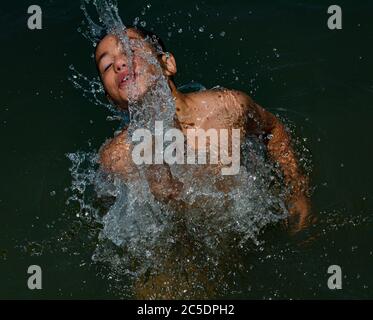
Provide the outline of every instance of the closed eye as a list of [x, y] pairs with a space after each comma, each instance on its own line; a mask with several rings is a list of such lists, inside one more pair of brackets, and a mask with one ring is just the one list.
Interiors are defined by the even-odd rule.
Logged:
[[111, 63], [104, 68], [104, 72], [105, 72], [114, 64], [112, 63]]

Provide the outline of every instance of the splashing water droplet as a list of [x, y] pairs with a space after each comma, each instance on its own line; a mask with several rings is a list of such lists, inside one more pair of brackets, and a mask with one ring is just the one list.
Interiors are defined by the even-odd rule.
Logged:
[[[67, 155], [72, 164], [70, 169], [72, 180], [70, 202], [78, 205], [77, 218], [98, 223], [101, 227], [98, 232], [99, 243], [92, 257], [93, 261], [106, 262], [123, 277], [125, 275], [133, 279], [141, 279], [150, 269], [177, 277], [178, 269], [192, 270], [196, 265], [198, 270], [210, 270], [212, 277], [217, 277], [216, 273], [222, 253], [238, 247], [244, 247], [249, 241], [259, 246], [258, 235], [265, 226], [287, 217], [287, 211], [284, 202], [287, 193], [280, 189], [281, 178], [277, 173], [276, 169], [266, 156], [264, 143], [257, 137], [248, 137], [242, 144], [243, 154], [240, 174], [230, 179], [212, 173], [214, 169], [207, 167], [170, 165], [171, 176], [184, 184], [178, 200], [184, 205], [169, 204], [156, 200], [151, 191], [144, 167], [140, 165], [136, 168], [138, 175], [137, 179], [124, 180], [99, 168], [100, 153], [76, 151]], [[175, 101], [157, 58], [144, 50], [142, 58], [155, 69], [155, 75], [147, 79], [149, 86], [146, 92], [138, 99], [136, 83], [129, 85], [128, 110], [126, 114], [130, 120], [126, 127], [129, 138], [137, 128], [146, 128], [154, 133], [154, 122], [162, 119], [165, 129], [174, 128], [175, 108]], [[118, 36], [124, 51], [130, 53], [132, 44], [124, 34], [125, 27], [119, 17], [115, 2], [93, 1], [102, 25], [97, 24], [88, 16], [85, 4], [81, 7], [88, 23], [89, 34], [85, 38], [90, 39], [104, 30]], [[69, 68], [73, 73], [71, 80], [75, 87], [91, 98], [95, 104], [107, 106], [112, 113], [111, 120], [124, 119], [125, 115], [104, 101], [105, 91], [98, 77], [93, 78], [85, 77], [70, 64]], [[192, 254], [188, 259], [178, 259], [179, 249], [188, 250], [186, 238], [193, 244], [198, 244], [198, 250], [191, 250]], [[201, 287], [200, 282], [192, 278], [190, 288], [177, 291], [181, 294], [187, 295]], [[220, 186], [231, 182], [235, 187], [223, 193]], [[136, 17], [133, 24], [145, 26], [146, 22]], [[114, 151], [109, 158], [111, 162], [120, 161]], [[199, 32], [205, 32], [205, 26], [200, 26]], [[231, 70], [237, 80], [236, 69]], [[225, 37], [226, 32], [222, 31], [219, 36]], [[138, 43], [140, 50], [144, 44]], [[231, 243], [232, 235], [236, 239]], [[182, 27], [177, 32], [182, 33]], [[168, 32], [169, 38], [173, 34]]]

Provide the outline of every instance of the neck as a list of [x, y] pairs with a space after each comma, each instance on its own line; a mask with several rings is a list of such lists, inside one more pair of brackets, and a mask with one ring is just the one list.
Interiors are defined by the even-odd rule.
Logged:
[[177, 116], [184, 113], [188, 110], [191, 105], [191, 103], [188, 98], [186, 94], [184, 94], [177, 90], [177, 89], [174, 83], [170, 80], [169, 81], [169, 86], [171, 90], [172, 95], [174, 98], [175, 102], [176, 114]]

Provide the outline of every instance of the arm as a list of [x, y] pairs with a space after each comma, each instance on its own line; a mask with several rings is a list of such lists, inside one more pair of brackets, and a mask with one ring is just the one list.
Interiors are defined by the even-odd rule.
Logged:
[[[140, 179], [140, 174], [137, 167], [132, 160], [132, 145], [127, 140], [127, 132], [124, 130], [102, 146], [99, 152], [99, 157], [100, 167], [104, 172], [118, 176], [125, 181], [130, 181], [134, 179]], [[159, 165], [148, 165], [144, 166], [145, 170], [145, 176], [149, 184], [150, 189], [155, 198], [159, 201], [167, 202], [177, 196], [181, 190], [182, 184], [173, 178], [169, 167], [166, 163]]]
[[145, 168], [145, 172], [146, 178], [148, 182], [152, 193], [157, 200], [163, 202], [168, 202], [175, 199], [182, 190], [183, 184], [177, 180], [173, 177], [170, 169], [168, 164], [164, 164], [148, 165]]
[[273, 161], [278, 163], [283, 173], [286, 185], [290, 187], [290, 194], [287, 200], [291, 217], [295, 217], [299, 218], [296, 230], [299, 230], [306, 225], [307, 218], [310, 211], [310, 201], [307, 194], [309, 186], [308, 177], [302, 173], [291, 144], [291, 138], [284, 125], [272, 114], [252, 101], [252, 99], [246, 96], [246, 104], [249, 117], [248, 126], [248, 130], [259, 134], [264, 133], [268, 135], [267, 146], [268, 152]]

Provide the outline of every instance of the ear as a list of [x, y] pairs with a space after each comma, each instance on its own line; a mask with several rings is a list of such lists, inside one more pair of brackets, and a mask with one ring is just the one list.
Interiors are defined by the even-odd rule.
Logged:
[[162, 54], [161, 58], [162, 64], [163, 69], [165, 73], [165, 75], [170, 77], [175, 76], [177, 72], [177, 68], [175, 59], [172, 53], [167, 53], [169, 52]]

